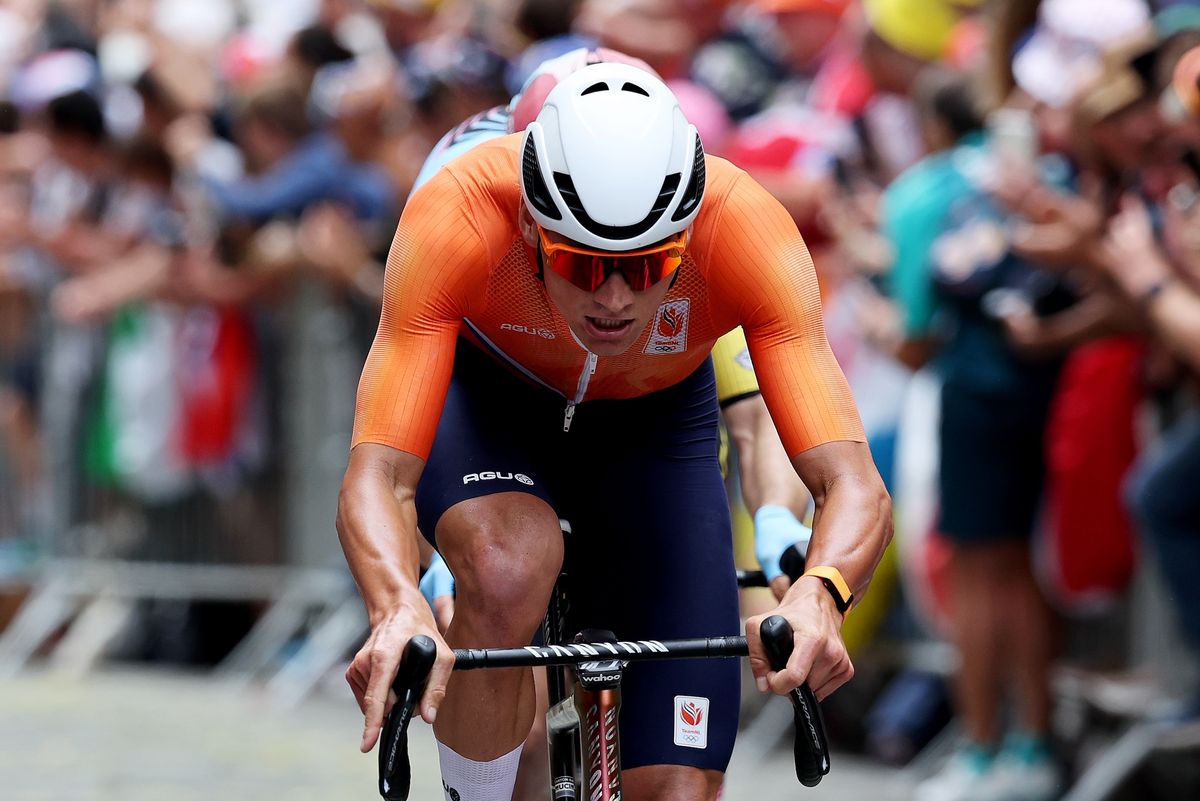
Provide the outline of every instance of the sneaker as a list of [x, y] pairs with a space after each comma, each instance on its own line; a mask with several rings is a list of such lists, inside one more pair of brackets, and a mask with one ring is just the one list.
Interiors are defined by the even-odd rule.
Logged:
[[919, 783], [914, 790], [913, 801], [978, 801], [980, 791], [987, 785], [993, 761], [992, 756], [985, 750], [977, 746], [967, 746], [955, 753], [946, 763], [940, 772]]
[[986, 784], [976, 801], [1055, 801], [1064, 790], [1061, 772], [1049, 747], [1042, 738], [1015, 735], [1008, 738], [988, 774]]
[[1153, 719], [1154, 724], [1158, 730], [1156, 745], [1159, 749], [1175, 751], [1188, 751], [1200, 747], [1200, 691], [1190, 697], [1172, 702], [1161, 710]]
[[1200, 722], [1200, 690], [1197, 690], [1193, 695], [1160, 704], [1153, 712], [1151, 716], [1151, 722], [1166, 727], [1186, 726]]

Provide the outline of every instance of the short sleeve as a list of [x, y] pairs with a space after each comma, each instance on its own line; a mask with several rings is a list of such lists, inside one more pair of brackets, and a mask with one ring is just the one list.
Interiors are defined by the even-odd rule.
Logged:
[[812, 260], [792, 219], [778, 201], [744, 173], [739, 173], [723, 198], [723, 205], [708, 230], [698, 232], [709, 254], [708, 277], [714, 298], [743, 325], [761, 391], [790, 457], [825, 442], [841, 440], [866, 441], [848, 384], [829, 346], [824, 329], [818, 284]]
[[383, 307], [379, 328], [359, 383], [352, 445], [369, 442], [387, 445], [426, 458], [432, 445], [450, 379], [458, 333], [476, 287], [483, 283], [490, 265], [487, 245], [477, 229], [472, 208], [453, 173], [443, 170], [412, 196], [403, 213], [387, 261]]

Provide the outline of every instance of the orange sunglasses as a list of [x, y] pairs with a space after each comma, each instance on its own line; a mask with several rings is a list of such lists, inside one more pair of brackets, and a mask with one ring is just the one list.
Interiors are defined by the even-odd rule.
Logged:
[[623, 252], [614, 252], [591, 250], [570, 242], [551, 238], [547, 231], [539, 225], [538, 229], [545, 267], [586, 292], [596, 292], [613, 272], [619, 272], [633, 291], [644, 291], [669, 276], [679, 268], [688, 242], [688, 231], [684, 230], [676, 236], [645, 249]]

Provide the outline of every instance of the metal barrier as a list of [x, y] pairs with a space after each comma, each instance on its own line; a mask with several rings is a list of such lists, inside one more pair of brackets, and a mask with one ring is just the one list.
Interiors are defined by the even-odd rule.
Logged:
[[[137, 321], [144, 337], [117, 347], [111, 334], [98, 328], [51, 327], [44, 341], [40, 408], [41, 498], [17, 482], [0, 439], [0, 539], [32, 535], [39, 558], [30, 574], [13, 579], [28, 586], [28, 595], [15, 618], [0, 635], [0, 675], [12, 674], [42, 655], [55, 666], [78, 672], [99, 663], [155, 602], [247, 601], [262, 610], [252, 628], [217, 669], [220, 676], [238, 684], [275, 672], [288, 642], [299, 641], [308, 671], [302, 679], [295, 669], [272, 682], [282, 698], [298, 699], [313, 685], [312, 665], [332, 666], [366, 631], [366, 619], [338, 548], [333, 526], [338, 486], [345, 464], [360, 357], [352, 341], [349, 313], [314, 283], [300, 283], [274, 331], [258, 332], [257, 387], [229, 458], [209, 464], [186, 464], [172, 458], [169, 427], [180, 425], [176, 384], [196, 378], [179, 341], [212, 348], [220, 318], [209, 309], [152, 308]], [[38, 521], [33, 531], [18, 524], [21, 518]]]

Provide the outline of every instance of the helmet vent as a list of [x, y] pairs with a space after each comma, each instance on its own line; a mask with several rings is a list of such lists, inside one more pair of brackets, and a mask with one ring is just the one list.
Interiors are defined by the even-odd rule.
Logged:
[[622, 91], [624, 91], [642, 95], [646, 97], [650, 96], [649, 92], [642, 87], [627, 81], [622, 87]]
[[527, 136], [522, 161], [522, 181], [526, 196], [535, 209], [547, 217], [554, 220], [562, 220], [562, 214], [556, 206], [546, 184], [539, 168], [536, 150], [532, 136]]
[[690, 177], [678, 207], [671, 217], [672, 221], [679, 221], [685, 218], [693, 212], [699, 204], [704, 192], [706, 172], [703, 147], [698, 134], [695, 139], [695, 147], [693, 163]]
[[581, 92], [581, 96], [603, 91], [609, 90], [609, 86], [603, 82], [598, 82], [588, 87]]
[[554, 172], [554, 180], [569, 211], [586, 230], [598, 236], [612, 240], [632, 239], [650, 230], [665, 213], [681, 182], [681, 173], [673, 173], [666, 176], [653, 206], [647, 216], [641, 221], [630, 225], [618, 226], [607, 225], [594, 221], [587, 213], [570, 176], [560, 172]]

